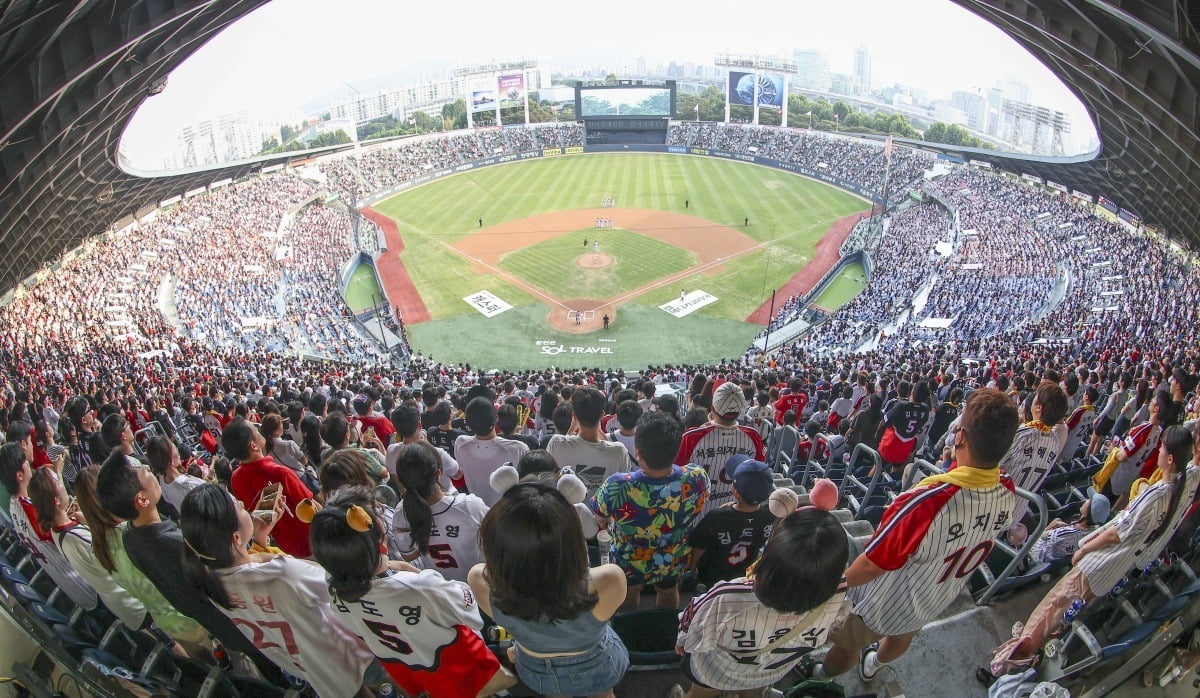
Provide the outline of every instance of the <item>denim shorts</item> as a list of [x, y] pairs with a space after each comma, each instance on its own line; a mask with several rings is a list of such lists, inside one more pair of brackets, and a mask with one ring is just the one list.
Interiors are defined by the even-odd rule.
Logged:
[[518, 645], [515, 655], [516, 659], [515, 666], [520, 680], [530, 689], [541, 695], [584, 696], [608, 691], [618, 684], [629, 666], [628, 650], [609, 625], [604, 635], [595, 648], [578, 655], [546, 658], [532, 656], [523, 652]]

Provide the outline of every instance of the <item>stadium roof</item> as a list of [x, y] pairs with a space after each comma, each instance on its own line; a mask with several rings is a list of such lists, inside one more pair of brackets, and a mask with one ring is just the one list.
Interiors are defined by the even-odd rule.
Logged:
[[[206, 41], [268, 0], [7, 0], [0, 4], [0, 239], [0, 290], [6, 290], [90, 236], [108, 229], [160, 201], [229, 177], [240, 177], [289, 158], [271, 158], [197, 172], [145, 177], [121, 169], [117, 151], [120, 136], [140, 103], [162, 89], [167, 75]], [[1115, 4], [1100, 0], [1012, 0], [1004, 2], [953, 0], [1003, 29], [1073, 88], [1095, 119], [1102, 144], [1098, 159], [1072, 158], [1061, 160], [963, 153], [1013, 171], [1033, 174], [1087, 193], [1105, 196], [1177, 236], [1200, 242], [1200, 139], [1197, 119], [1200, 64], [1196, 26], [1200, 13], [1198, 0], [1143, 0]]]

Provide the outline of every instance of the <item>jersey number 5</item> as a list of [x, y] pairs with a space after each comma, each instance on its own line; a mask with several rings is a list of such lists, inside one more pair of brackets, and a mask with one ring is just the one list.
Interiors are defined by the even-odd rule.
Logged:
[[960, 579], [967, 576], [976, 570], [987, 558], [991, 551], [993, 543], [990, 539], [978, 544], [968, 552], [965, 546], [954, 551], [943, 559], [947, 567], [937, 582], [939, 584], [945, 581], [953, 574], [955, 579]]
[[459, 566], [454, 557], [450, 553], [452, 547], [448, 544], [435, 544], [429, 546], [428, 551], [429, 556], [435, 560], [435, 567], [442, 569], [458, 568]]
[[397, 652], [397, 653], [406, 655], [412, 653], [412, 648], [401, 636], [398, 629], [395, 625], [387, 624], [371, 621], [364, 621], [366, 626], [382, 645]]

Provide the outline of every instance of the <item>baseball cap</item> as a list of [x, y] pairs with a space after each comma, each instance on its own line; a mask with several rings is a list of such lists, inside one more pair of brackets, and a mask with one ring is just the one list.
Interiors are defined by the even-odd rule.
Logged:
[[712, 412], [723, 417], [735, 416], [741, 413], [746, 407], [745, 397], [740, 387], [732, 382], [724, 382], [714, 391], [712, 401]]
[[1109, 518], [1111, 511], [1111, 504], [1108, 498], [1101, 494], [1095, 491], [1095, 487], [1089, 487], [1087, 491], [1089, 499], [1089, 514], [1092, 522], [1098, 525], [1104, 524]]
[[732, 481], [741, 498], [749, 504], [759, 504], [768, 499], [775, 488], [773, 474], [769, 466], [760, 461], [754, 460], [744, 454], [737, 454], [727, 459], [724, 468], [725, 475]]

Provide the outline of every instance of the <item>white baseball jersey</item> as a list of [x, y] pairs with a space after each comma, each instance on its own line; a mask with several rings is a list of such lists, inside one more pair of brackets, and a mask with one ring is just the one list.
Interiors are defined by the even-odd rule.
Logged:
[[745, 454], [756, 460], [765, 461], [765, 451], [761, 437], [757, 431], [751, 427], [738, 425], [723, 426], [711, 423], [685, 431], [675, 463], [681, 466], [692, 464], [705, 469], [711, 482], [708, 497], [702, 515], [731, 501], [733, 484], [724, 472], [724, 464], [732, 455]]
[[[1194, 465], [1189, 464], [1179, 485], [1184, 487], [1179, 504], [1167, 529], [1153, 544], [1145, 546], [1141, 553], [1136, 556], [1133, 566], [1137, 568], [1143, 568], [1160, 555], [1179, 527], [1190, 508], [1190, 504], [1193, 500], [1197, 489], [1200, 484], [1200, 468]], [[1164, 516], [1169, 507], [1169, 500], [1163, 506]]]
[[1107, 594], [1120, 579], [1133, 568], [1138, 559], [1154, 557], [1147, 554], [1150, 548], [1160, 549], [1170, 538], [1170, 532], [1165, 532], [1152, 545], [1148, 538], [1164, 519], [1168, 510], [1171, 491], [1168, 483], [1160, 482], [1146, 488], [1122, 511], [1081, 541], [1081, 546], [1100, 532], [1111, 528], [1117, 532], [1119, 542], [1093, 551], [1083, 556], [1078, 565], [1085, 575], [1091, 590], [1096, 597]]
[[[427, 569], [435, 569], [448, 579], [465, 582], [468, 572], [473, 565], [484, 561], [477, 540], [478, 528], [489, 508], [481, 498], [470, 494], [456, 493], [446, 495], [438, 502], [432, 505], [433, 518], [427, 552], [420, 555], [422, 566]], [[393, 537], [399, 547], [399, 552], [408, 560], [420, 553], [411, 535], [402, 502], [395, 510], [392, 523]]]
[[499, 500], [500, 494], [493, 490], [489, 481], [490, 475], [503, 464], [510, 463], [515, 467], [521, 458], [530, 449], [525, 443], [500, 437], [484, 440], [464, 435], [456, 439], [454, 452], [469, 492], [481, 498], [490, 507]]
[[1115, 494], [1119, 495], [1128, 493], [1131, 485], [1142, 473], [1143, 466], [1154, 458], [1158, 448], [1162, 433], [1162, 427], [1149, 422], [1144, 422], [1131, 429], [1127, 434], [1120, 447], [1124, 450], [1126, 457], [1114, 470], [1110, 479], [1110, 487]]
[[1012, 524], [1011, 514], [1016, 500], [1013, 483], [1003, 476], [999, 485], [985, 489], [970, 489], [942, 483], [913, 488], [905, 492], [888, 507], [864, 554], [887, 572], [864, 585], [850, 589], [847, 595], [855, 612], [872, 631], [887, 636], [917, 631], [934, 618], [959, 594], [969, 575], [984, 562], [992, 551], [993, 539]]
[[570, 467], [574, 472], [587, 486], [587, 498], [591, 498], [608, 477], [615, 474], [629, 471], [629, 452], [622, 443], [610, 441], [590, 442], [579, 436], [553, 435], [547, 444], [546, 451], [552, 456], [559, 467]]
[[75, 604], [86, 610], [92, 610], [99, 604], [98, 594], [73, 567], [52, 540], [43, 539], [30, 516], [36, 518], [36, 512], [30, 500], [13, 495], [10, 499], [10, 514], [14, 529], [32, 555], [55, 583]]
[[[447, 451], [437, 446], [433, 446], [439, 455], [442, 473], [437, 482], [444, 492], [449, 493], [457, 491], [450, 479], [458, 477], [461, 471], [458, 462]], [[385, 467], [393, 478], [397, 477], [396, 472], [396, 467], [401, 454], [408, 445], [403, 443], [396, 443], [388, 446], [385, 456]]]
[[[367, 645], [392, 673], [404, 677], [402, 688], [413, 694], [426, 690], [433, 695], [446, 694], [448, 690], [463, 690], [465, 694], [476, 695], [495, 670], [494, 660], [478, 632], [484, 625], [475, 599], [467, 584], [444, 579], [437, 571], [427, 570], [416, 573], [388, 569], [374, 579], [370, 590], [358, 601], [341, 601], [334, 594], [330, 603], [347, 626], [360, 635]], [[396, 672], [387, 664], [401, 663], [406, 671]], [[477, 686], [453, 685], [473, 681]]]
[[1058, 462], [1069, 463], [1072, 459], [1083, 439], [1090, 437], [1097, 413], [1092, 405], [1082, 405], [1074, 410], [1065, 422], [1069, 432]]
[[[677, 642], [690, 656], [690, 667], [697, 680], [707, 686], [725, 691], [739, 691], [773, 684], [789, 672], [805, 655], [826, 642], [829, 630], [840, 610], [845, 594], [845, 580], [826, 602], [802, 614], [781, 613], [762, 604], [754, 594], [752, 580], [740, 579], [719, 582], [704, 594], [693, 599], [681, 614]], [[806, 628], [771, 650], [755, 656], [746, 656], [785, 636], [798, 625]]]
[[266, 562], [252, 563], [216, 571], [230, 596], [235, 608], [229, 609], [217, 606], [264, 655], [283, 670], [308, 681], [322, 698], [350, 697], [358, 694], [366, 669], [375, 657], [366, 645], [331, 608], [325, 571], [316, 564], [285, 555], [278, 555]]
[[[1048, 429], [1036, 427], [1031, 422], [1018, 427], [1011, 445], [1005, 456], [1001, 459], [999, 467], [1013, 482], [1015, 486], [1035, 493], [1039, 491], [1046, 477], [1056, 464], [1067, 438], [1068, 430], [1065, 424], [1059, 423]], [[1018, 498], [1012, 516], [1012, 523], [1019, 523], [1028, 509], [1028, 501]]]

